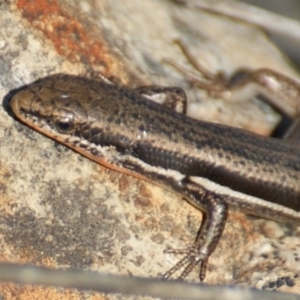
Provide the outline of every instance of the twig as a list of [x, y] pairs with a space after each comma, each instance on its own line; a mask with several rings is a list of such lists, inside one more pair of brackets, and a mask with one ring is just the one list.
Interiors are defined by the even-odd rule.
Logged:
[[176, 281], [164, 281], [157, 279], [125, 276], [74, 269], [72, 270], [52, 269], [43, 267], [3, 263], [0, 263], [0, 282], [8, 282], [69, 288], [73, 288], [83, 290], [92, 290], [107, 293], [118, 293], [130, 295], [146, 295], [156, 297], [168, 298], [193, 299], [201, 300], [215, 299], [230, 300], [234, 299], [253, 300], [261, 299], [268, 300], [300, 300], [300, 295], [257, 290], [239, 287], [217, 286], [213, 286], [202, 284], [194, 284]]
[[214, 0], [176, 0], [184, 4], [206, 10], [212, 12], [225, 15], [233, 18], [248, 22], [256, 25], [268, 31], [281, 36], [289, 37], [300, 44], [300, 22], [260, 8], [247, 4], [236, 1]]

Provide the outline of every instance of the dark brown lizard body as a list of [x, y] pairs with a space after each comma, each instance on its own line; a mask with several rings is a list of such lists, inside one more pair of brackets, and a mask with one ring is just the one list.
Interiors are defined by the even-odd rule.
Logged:
[[[16, 116], [29, 126], [50, 137], [66, 145], [99, 163], [122, 172], [154, 182], [167, 187], [182, 195], [192, 204], [207, 214], [194, 247], [188, 250], [185, 257], [165, 275], [166, 279], [180, 267], [186, 266], [180, 278], [184, 278], [197, 264], [201, 264], [200, 279], [204, 278], [207, 259], [216, 247], [226, 222], [228, 207], [233, 207], [248, 213], [278, 220], [300, 222], [300, 146], [294, 143], [260, 136], [241, 130], [226, 126], [195, 120], [147, 99], [139, 89], [135, 90], [101, 81], [68, 75], [55, 75], [43, 79], [29, 86], [15, 95], [11, 105]], [[178, 89], [177, 94], [183, 93]]]

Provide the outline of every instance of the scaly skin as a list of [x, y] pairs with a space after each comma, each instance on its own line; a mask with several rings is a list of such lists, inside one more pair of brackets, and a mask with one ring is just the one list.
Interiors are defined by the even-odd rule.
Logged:
[[[51, 138], [60, 142], [93, 160], [112, 169], [162, 185], [185, 197], [189, 202], [206, 214], [200, 233], [193, 247], [183, 252], [185, 256], [175, 267], [165, 274], [166, 279], [181, 267], [185, 268], [179, 279], [184, 278], [196, 265], [200, 265], [200, 279], [204, 280], [207, 260], [216, 247], [225, 226], [228, 208], [233, 207], [252, 214], [278, 220], [300, 222], [300, 146], [290, 142], [264, 137], [231, 127], [195, 120], [145, 98], [145, 89], [133, 89], [83, 77], [62, 74], [50, 76], [28, 86], [13, 97], [11, 106], [16, 116], [27, 125]], [[174, 89], [175, 95], [185, 97], [184, 92], [178, 88], [167, 88], [166, 91]], [[161, 93], [164, 89], [156, 87], [156, 91]]]

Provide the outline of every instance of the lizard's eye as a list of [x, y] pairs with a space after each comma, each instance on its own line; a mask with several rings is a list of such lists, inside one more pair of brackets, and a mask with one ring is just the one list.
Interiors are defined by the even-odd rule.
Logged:
[[68, 117], [63, 117], [56, 120], [55, 124], [57, 131], [61, 132], [62, 133], [67, 133], [72, 130], [74, 126], [72, 118]]

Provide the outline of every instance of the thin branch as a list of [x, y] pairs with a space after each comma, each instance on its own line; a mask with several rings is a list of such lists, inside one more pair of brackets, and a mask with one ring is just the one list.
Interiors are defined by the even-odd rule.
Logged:
[[220, 14], [251, 23], [256, 25], [268, 31], [282, 36], [289, 37], [296, 41], [300, 43], [300, 22], [260, 8], [247, 4], [236, 1], [214, 0], [176, 0], [184, 4], [206, 10], [211, 12]]
[[204, 284], [194, 284], [176, 281], [164, 281], [157, 279], [146, 278], [116, 275], [75, 269], [71, 270], [53, 269], [42, 267], [4, 263], [0, 263], [0, 282], [8, 282], [37, 285], [51, 286], [67, 288], [73, 288], [81, 290], [91, 290], [106, 293], [119, 293], [129, 295], [146, 295], [155, 297], [168, 298], [193, 299], [197, 300], [214, 299], [230, 300], [234, 299], [253, 300], [261, 299], [268, 300], [300, 300], [300, 295], [257, 290], [239, 287], [217, 286], [212, 286]]

